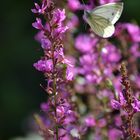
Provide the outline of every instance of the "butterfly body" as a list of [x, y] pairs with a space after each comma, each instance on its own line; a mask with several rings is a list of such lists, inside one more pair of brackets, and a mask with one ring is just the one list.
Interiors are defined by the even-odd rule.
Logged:
[[123, 7], [123, 3], [121, 2], [117, 2], [119, 3], [111, 3], [96, 7], [96, 8], [90, 11], [84, 11], [84, 18], [88, 24], [89, 24], [94, 33], [101, 37], [106, 38], [107, 38], [113, 35], [113, 34], [115, 30], [114, 24], [115, 24], [120, 17], [122, 13]]

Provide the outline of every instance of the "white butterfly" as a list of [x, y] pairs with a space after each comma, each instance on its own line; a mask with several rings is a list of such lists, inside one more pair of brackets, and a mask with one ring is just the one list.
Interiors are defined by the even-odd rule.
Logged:
[[122, 2], [118, 2], [116, 3], [111, 3], [96, 7], [96, 8], [90, 11], [84, 11], [84, 18], [88, 24], [89, 24], [91, 28], [95, 33], [96, 34], [101, 37], [106, 38], [107, 38], [113, 35], [113, 34], [115, 30], [114, 24], [117, 22], [120, 17], [122, 13], [123, 8], [123, 4]]

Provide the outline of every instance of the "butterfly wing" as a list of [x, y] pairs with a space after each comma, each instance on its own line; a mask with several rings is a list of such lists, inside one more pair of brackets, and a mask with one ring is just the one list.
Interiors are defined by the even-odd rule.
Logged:
[[91, 28], [95, 33], [96, 34], [101, 37], [106, 38], [107, 38], [113, 35], [113, 34], [115, 30], [114, 25], [110, 23], [111, 22], [106, 19], [100, 16], [92, 14], [92, 16], [89, 16], [85, 17], [85, 19], [90, 26]]
[[96, 7], [96, 8], [91, 11], [91, 15], [93, 14], [99, 16], [100, 16], [110, 21], [111, 24], [115, 24], [120, 17], [122, 13], [123, 9], [123, 4], [122, 2], [118, 2], [116, 3], [111, 3]]

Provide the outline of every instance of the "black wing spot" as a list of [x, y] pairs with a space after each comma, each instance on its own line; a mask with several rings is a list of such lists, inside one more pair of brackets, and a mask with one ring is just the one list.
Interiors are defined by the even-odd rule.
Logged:
[[113, 12], [112, 15], [113, 16], [116, 14]]

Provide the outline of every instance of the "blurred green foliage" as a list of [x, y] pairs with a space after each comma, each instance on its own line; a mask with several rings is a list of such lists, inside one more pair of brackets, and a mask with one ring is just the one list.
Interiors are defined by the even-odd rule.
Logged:
[[[32, 64], [37, 60], [38, 60], [41, 55], [41, 51], [38, 43], [34, 41], [34, 36], [36, 32], [31, 25], [35, 18], [30, 9], [33, 7], [33, 1], [26, 0], [22, 1], [16, 0], [9, 1], [2, 1], [0, 11], [0, 53], [0, 140], [7, 140], [11, 137], [22, 135], [27, 131], [25, 124], [27, 123], [26, 119], [39, 109], [39, 105], [44, 99], [45, 101], [45, 96], [44, 92], [39, 85], [43, 80], [43, 76], [33, 68]], [[124, 11], [122, 16], [121, 21], [126, 22], [134, 21], [135, 22], [140, 23], [140, 14], [139, 12], [140, 0], [126, 0], [125, 2]]]

